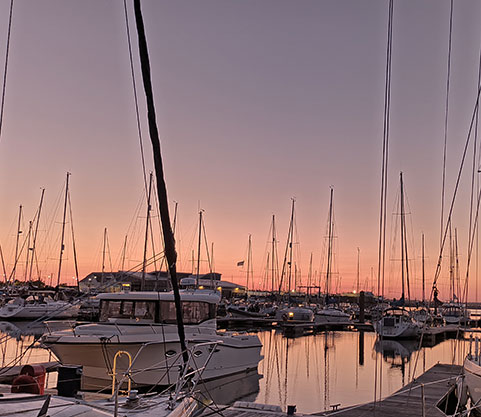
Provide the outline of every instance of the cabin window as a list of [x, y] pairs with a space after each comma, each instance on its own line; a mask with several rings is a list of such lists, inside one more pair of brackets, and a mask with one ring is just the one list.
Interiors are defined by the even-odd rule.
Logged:
[[116, 318], [120, 316], [121, 306], [121, 301], [113, 301], [110, 300], [106, 301], [102, 301], [101, 312], [100, 317], [100, 321], [108, 321], [109, 318]]
[[148, 320], [153, 321], [155, 314], [155, 302], [135, 301], [124, 301], [102, 300], [101, 307], [100, 321], [107, 321], [110, 319], [125, 319]]
[[[215, 306], [210, 307], [209, 303], [204, 302], [184, 301], [182, 305], [184, 324], [198, 324], [211, 318], [215, 318]], [[176, 323], [176, 311], [174, 302], [161, 301], [159, 311], [160, 315], [158, 321], [162, 323], [172, 324]]]
[[136, 302], [135, 303], [135, 318], [138, 320], [152, 320], [154, 319], [155, 311], [155, 302], [148, 302], [138, 301]]

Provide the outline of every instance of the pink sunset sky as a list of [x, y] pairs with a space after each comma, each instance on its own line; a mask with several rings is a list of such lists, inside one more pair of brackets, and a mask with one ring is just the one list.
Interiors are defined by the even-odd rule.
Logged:
[[[227, 280], [245, 284], [245, 271], [236, 264], [246, 259], [248, 235], [252, 234], [254, 282], [260, 286], [264, 275], [272, 214], [276, 215], [280, 259], [284, 253], [292, 198], [296, 198], [296, 263], [305, 286], [312, 252], [314, 271], [325, 273], [322, 261], [325, 251], [330, 185], [334, 188], [336, 282], [342, 292], [356, 289], [358, 247], [360, 251], [360, 288], [371, 290], [371, 267], [377, 274], [384, 82], [388, 1], [384, 0], [202, 0], [142, 0], [171, 215], [178, 201], [179, 270], [191, 271], [191, 252], [197, 248], [196, 232], [199, 209], [203, 209], [209, 248], [213, 241], [215, 268]], [[125, 270], [142, 260], [145, 194], [132, 87], [123, 4], [122, 0], [41, 1], [15, 0], [3, 123], [0, 141], [0, 238], [8, 274], [13, 266], [18, 209], [24, 205], [23, 239], [40, 200], [40, 188], [47, 189], [39, 233], [38, 260], [43, 279], [57, 274], [62, 191], [66, 172], [71, 172], [71, 198], [81, 278], [101, 269], [104, 228], [107, 228], [113, 270], [119, 269], [124, 237], [128, 236]], [[431, 287], [439, 251], [447, 57], [450, 1], [406, 0], [395, 2], [393, 46], [387, 237], [386, 296], [400, 297], [399, 236], [395, 237], [399, 171], [403, 171], [409, 206], [408, 225], [412, 295], [421, 296], [421, 234], [426, 234], [426, 288]], [[454, 3], [446, 178], [446, 202], [450, 202], [477, 95], [481, 32], [478, 20], [481, 3], [472, 0]], [[471, 176], [473, 148], [470, 144], [452, 221], [458, 235], [460, 277], [466, 276]], [[0, 68], [4, 65], [10, 0], [0, 0]], [[140, 89], [139, 101], [147, 170], [153, 167], [146, 120], [145, 99]], [[447, 251], [439, 283], [440, 299], [449, 299]], [[133, 39], [135, 73], [141, 87], [132, 4], [127, 1]], [[62, 281], [71, 283], [74, 275], [69, 236]], [[473, 257], [470, 275], [470, 299], [477, 299], [477, 256]], [[204, 250], [201, 272], [207, 272]], [[23, 258], [18, 273], [23, 278]]]

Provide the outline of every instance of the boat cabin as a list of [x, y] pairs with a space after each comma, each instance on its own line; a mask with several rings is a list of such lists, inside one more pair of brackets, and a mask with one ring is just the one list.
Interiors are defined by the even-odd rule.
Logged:
[[382, 322], [383, 326], [388, 327], [393, 327], [398, 325], [403, 322], [412, 322], [412, 319], [408, 311], [402, 308], [390, 308], [385, 310], [382, 318]]
[[[141, 323], [176, 324], [176, 311], [174, 301], [174, 296], [172, 292], [124, 292], [122, 293], [107, 293], [99, 294], [96, 298], [100, 299], [100, 322]], [[219, 294], [211, 291], [210, 293], [195, 291], [181, 292], [181, 299], [184, 324], [189, 325], [196, 325], [215, 318], [217, 305], [220, 300]]]

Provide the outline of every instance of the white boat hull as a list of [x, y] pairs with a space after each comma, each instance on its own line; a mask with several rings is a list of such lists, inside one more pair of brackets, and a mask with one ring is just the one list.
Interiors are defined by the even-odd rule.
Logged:
[[466, 358], [464, 362], [464, 371], [465, 381], [467, 388], [468, 393], [472, 400], [476, 404], [481, 404], [481, 365], [474, 360]]
[[0, 308], [0, 320], [35, 320], [40, 318], [51, 319], [49, 318], [61, 319], [76, 318], [79, 310], [79, 305], [69, 305], [65, 303], [48, 303], [46, 304], [35, 304], [22, 306], [18, 305], [11, 305], [7, 304]]
[[380, 321], [376, 323], [376, 333], [380, 336], [384, 338], [393, 339], [409, 339], [418, 338], [421, 333], [421, 329], [419, 325], [412, 323], [400, 323], [393, 326], [383, 326]]
[[[112, 367], [115, 354], [119, 351], [127, 351], [134, 360], [137, 353], [141, 350], [132, 368], [132, 380], [134, 386], [166, 386], [176, 382], [179, 377], [179, 370], [182, 363], [180, 344], [177, 338], [172, 333], [164, 335], [158, 334], [140, 337], [140, 335], [118, 335], [102, 341], [98, 336], [85, 337], [65, 336], [53, 343], [49, 343], [47, 336], [44, 343], [50, 348], [63, 364], [83, 365], [82, 390], [100, 390], [110, 387], [112, 382]], [[204, 345], [194, 349], [189, 366], [196, 370], [204, 366], [209, 356], [210, 350], [215, 349], [201, 376], [203, 380], [211, 380], [246, 371], [256, 369], [261, 358], [260, 351], [262, 346], [257, 336], [247, 335], [210, 335], [206, 337], [201, 335], [191, 336], [187, 336], [187, 347], [191, 348], [198, 344], [208, 342], [219, 342], [217, 346], [209, 345]], [[123, 373], [129, 368], [127, 355], [122, 355], [117, 360], [117, 378], [121, 378]]]

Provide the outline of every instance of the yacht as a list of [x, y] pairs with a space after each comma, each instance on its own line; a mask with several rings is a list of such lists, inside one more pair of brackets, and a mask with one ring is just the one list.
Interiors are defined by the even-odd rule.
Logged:
[[406, 338], [406, 339], [419, 337], [421, 333], [422, 329], [421, 325], [415, 321], [406, 309], [399, 307], [393, 307], [384, 311], [383, 315], [379, 321], [375, 322], [375, 329], [378, 334], [384, 338]]
[[463, 366], [464, 374], [464, 381], [466, 385], [468, 394], [471, 398], [473, 404], [480, 404], [481, 398], [481, 358], [479, 346], [480, 346], [478, 337], [475, 338], [475, 347], [473, 353], [472, 345], [473, 339], [471, 336], [469, 347], [469, 352], [465, 359]]
[[[176, 314], [173, 292], [126, 292], [118, 293], [105, 293], [97, 296], [100, 301], [100, 322], [79, 325], [73, 329], [46, 334], [42, 339], [43, 344], [57, 356], [62, 364], [83, 365], [82, 390], [102, 390], [111, 383], [114, 358], [119, 351], [127, 352], [131, 359], [121, 356], [117, 362], [117, 372], [126, 371], [132, 362], [131, 374], [133, 387], [152, 386], [166, 387], [178, 379], [182, 363], [182, 355], [176, 322]], [[202, 380], [207, 381], [216, 379], [257, 368], [262, 345], [257, 335], [250, 335], [231, 332], [216, 332], [216, 307], [220, 300], [220, 293], [209, 290], [184, 290], [180, 292], [187, 347], [199, 345], [193, 354], [194, 363], [188, 365], [197, 368], [206, 364], [202, 374]]]
[[60, 300], [53, 300], [50, 296], [36, 295], [31, 295], [25, 299], [20, 297], [11, 300], [0, 308], [0, 320], [35, 320], [41, 318], [48, 318], [63, 319], [76, 318], [79, 310], [79, 305], [74, 305], [66, 301]]

